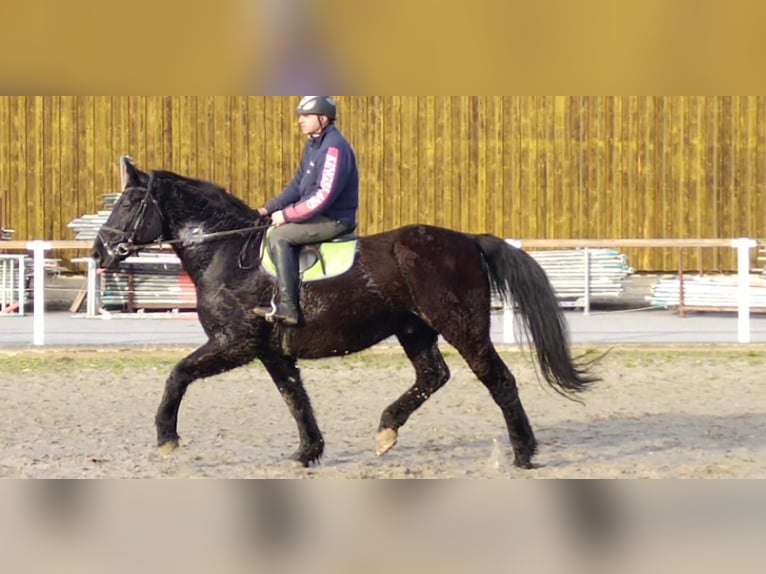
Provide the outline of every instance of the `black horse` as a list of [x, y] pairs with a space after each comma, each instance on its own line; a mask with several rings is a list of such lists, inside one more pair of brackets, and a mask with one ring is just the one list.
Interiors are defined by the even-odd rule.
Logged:
[[350, 355], [395, 335], [416, 370], [416, 384], [383, 412], [376, 447], [380, 456], [396, 446], [400, 430], [414, 412], [448, 381], [451, 375], [438, 346], [439, 334], [460, 353], [503, 412], [518, 467], [530, 468], [538, 446], [518, 393], [515, 379], [494, 348], [490, 338], [491, 289], [515, 303], [525, 331], [533, 344], [543, 378], [558, 392], [570, 398], [599, 379], [588, 372], [588, 365], [571, 357], [565, 320], [546, 274], [531, 256], [490, 235], [469, 235], [437, 227], [416, 225], [361, 239], [354, 267], [342, 276], [301, 286], [300, 298], [305, 323], [297, 328], [271, 324], [251, 313], [254, 307], [270, 303], [275, 282], [259, 263], [260, 244], [269, 221], [217, 185], [162, 171], [146, 174], [124, 160], [124, 191], [95, 241], [95, 254], [102, 268], [114, 268], [122, 259], [156, 241], [170, 243], [196, 286], [199, 320], [210, 340], [172, 369], [155, 419], [161, 453], [170, 455], [178, 446], [177, 422], [181, 403], [188, 386], [199, 378], [209, 378], [259, 359], [275, 382], [298, 426], [301, 444], [292, 458], [305, 466], [319, 462], [325, 446], [297, 365], [297, 360]]

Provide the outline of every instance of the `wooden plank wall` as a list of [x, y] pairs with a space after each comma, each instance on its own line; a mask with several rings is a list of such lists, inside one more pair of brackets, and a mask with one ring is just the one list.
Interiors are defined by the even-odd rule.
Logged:
[[[362, 233], [369, 234], [410, 223], [424, 222], [477, 233], [490, 232], [509, 239], [766, 237], [766, 140], [766, 96], [340, 96], [341, 127], [355, 144], [363, 177]], [[279, 191], [297, 167], [303, 144], [292, 113], [298, 96], [0, 96], [0, 198], [5, 204], [7, 225], [17, 230], [16, 239], [72, 239], [69, 221], [101, 209], [101, 194], [117, 191], [119, 155], [131, 154], [142, 167], [168, 169], [219, 182], [256, 207]], [[641, 270], [675, 271], [678, 265], [677, 249], [629, 251], [632, 265]], [[695, 250], [685, 254], [688, 268], [732, 269], [736, 263], [728, 250]]]

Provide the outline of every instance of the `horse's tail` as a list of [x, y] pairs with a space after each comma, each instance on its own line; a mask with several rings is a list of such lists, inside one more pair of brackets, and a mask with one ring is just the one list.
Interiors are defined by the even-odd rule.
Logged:
[[533, 344], [543, 377], [556, 391], [565, 396], [587, 390], [590, 385], [600, 379], [588, 373], [588, 363], [574, 360], [570, 354], [568, 327], [554, 290], [545, 272], [536, 260], [527, 253], [494, 236], [480, 235], [476, 240], [484, 256], [491, 285], [505, 303], [515, 302], [522, 320], [521, 327]]

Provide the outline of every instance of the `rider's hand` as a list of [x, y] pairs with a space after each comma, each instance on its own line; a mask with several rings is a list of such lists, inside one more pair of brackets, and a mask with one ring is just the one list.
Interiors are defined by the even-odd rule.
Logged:
[[268, 217], [269, 213], [267, 209], [264, 207], [258, 209], [258, 212], [261, 217]]
[[283, 211], [277, 211], [271, 215], [272, 223], [275, 227], [280, 227], [286, 223], [285, 216]]

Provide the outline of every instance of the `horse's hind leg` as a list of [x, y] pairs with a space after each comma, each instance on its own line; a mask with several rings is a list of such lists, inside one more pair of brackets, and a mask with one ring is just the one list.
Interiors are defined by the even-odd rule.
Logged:
[[[524, 468], [532, 468], [531, 461], [537, 450], [537, 443], [520, 399], [515, 379], [496, 351], [490, 339], [490, 290], [484, 269], [473, 260], [468, 260], [459, 272], [441, 267], [404, 245], [397, 245], [396, 254], [404, 277], [411, 292], [413, 307], [428, 325], [443, 336], [446, 341], [458, 350], [476, 375], [488, 389], [494, 400], [502, 410], [515, 454], [515, 465]], [[453, 253], [449, 256], [455, 261], [457, 256]]]
[[302, 381], [300, 372], [296, 365], [296, 361], [290, 357], [275, 356], [260, 358], [276, 385], [297, 424], [300, 438], [300, 445], [298, 449], [290, 458], [306, 467], [319, 462], [324, 452], [324, 440], [315, 418], [309, 398]]
[[168, 455], [178, 448], [179, 438], [177, 431], [179, 410], [183, 398], [189, 386], [198, 379], [212, 377], [245, 365], [254, 359], [256, 354], [255, 350], [239, 346], [218, 342], [210, 341], [193, 353], [178, 363], [167, 380], [163, 397], [155, 418], [159, 446], [162, 455]]
[[497, 353], [488, 336], [483, 343], [477, 347], [471, 346], [458, 349], [476, 375], [488, 389], [492, 397], [503, 413], [508, 430], [510, 439], [515, 455], [515, 463], [517, 467], [528, 469], [533, 468], [532, 459], [537, 451], [537, 442], [520, 398], [516, 381], [511, 372]]
[[385, 410], [382, 416], [377, 441], [377, 454], [383, 455], [392, 449], [398, 442], [398, 433], [414, 412], [418, 409], [435, 393], [446, 384], [450, 377], [449, 369], [438, 347], [438, 334], [419, 321], [408, 324], [397, 336], [411, 362], [416, 369], [416, 384]]

